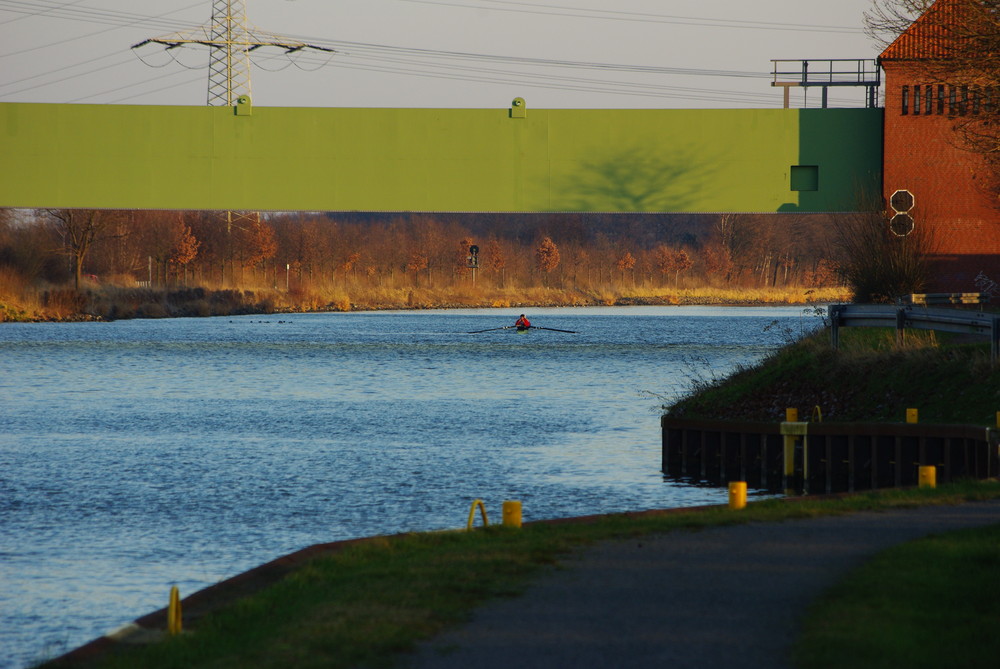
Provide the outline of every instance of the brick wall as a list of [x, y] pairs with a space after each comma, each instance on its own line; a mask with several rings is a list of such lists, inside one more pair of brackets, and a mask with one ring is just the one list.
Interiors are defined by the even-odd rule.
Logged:
[[973, 91], [952, 88], [932, 85], [930, 114], [927, 107], [927, 82], [900, 63], [883, 62], [885, 73], [885, 108], [883, 185], [886, 199], [896, 190], [905, 189], [914, 194], [915, 205], [911, 213], [917, 226], [930, 233], [934, 276], [929, 291], [977, 291], [976, 277], [981, 273], [1000, 283], [1000, 211], [996, 205], [996, 195], [990, 193], [981, 156], [960, 147], [953, 129], [954, 120], [964, 113], [996, 113], [1000, 94], [988, 102]]

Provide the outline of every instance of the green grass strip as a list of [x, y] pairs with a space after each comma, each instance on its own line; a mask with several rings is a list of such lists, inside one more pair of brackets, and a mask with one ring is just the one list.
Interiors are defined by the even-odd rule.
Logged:
[[795, 650], [796, 666], [804, 669], [930, 667], [996, 668], [1000, 663], [1000, 525], [941, 534], [888, 549], [852, 573], [811, 607]]
[[570, 552], [593, 542], [745, 522], [773, 522], [814, 516], [961, 502], [1000, 497], [1000, 486], [995, 482], [970, 482], [929, 489], [897, 489], [847, 496], [798, 501], [776, 499], [753, 502], [744, 510], [732, 511], [723, 506], [677, 513], [612, 515], [581, 522], [561, 524], [528, 524], [521, 530], [497, 527], [469, 532], [424, 533], [375, 539], [312, 561], [279, 582], [200, 620], [195, 629], [159, 643], [136, 647], [120, 645], [119, 652], [98, 658], [89, 666], [113, 668], [156, 668], [387, 667], [418, 642], [468, 619], [475, 607], [493, 598], [517, 596], [543, 568], [558, 568], [558, 561]]

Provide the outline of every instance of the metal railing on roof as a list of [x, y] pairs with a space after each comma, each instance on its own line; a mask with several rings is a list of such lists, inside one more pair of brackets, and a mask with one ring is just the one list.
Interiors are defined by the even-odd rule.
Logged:
[[867, 107], [877, 107], [877, 92], [881, 82], [881, 69], [877, 61], [873, 59], [772, 59], [772, 86], [784, 87], [784, 107], [789, 108], [789, 90], [793, 87], [821, 87], [823, 92], [822, 107], [827, 108], [827, 93], [829, 87], [859, 86], [868, 87], [866, 99]]

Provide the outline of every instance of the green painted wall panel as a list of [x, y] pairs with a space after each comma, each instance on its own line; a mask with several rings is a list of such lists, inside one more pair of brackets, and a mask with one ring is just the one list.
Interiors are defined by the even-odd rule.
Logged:
[[[858, 186], [880, 188], [882, 110], [528, 110], [525, 118], [510, 118], [509, 110], [253, 108], [250, 116], [236, 116], [232, 109], [216, 107], [65, 105], [5, 103], [0, 104], [0, 206], [207, 209], [424, 211], [624, 211], [707, 212], [730, 211], [842, 211], [856, 208]], [[808, 192], [791, 191], [790, 168], [800, 164], [820, 165], [820, 189]]]

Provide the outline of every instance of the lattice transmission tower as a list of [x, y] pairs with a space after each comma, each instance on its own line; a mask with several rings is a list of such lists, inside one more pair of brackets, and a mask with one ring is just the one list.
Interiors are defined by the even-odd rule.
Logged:
[[164, 45], [168, 51], [186, 45], [201, 45], [209, 48], [209, 72], [207, 101], [209, 106], [234, 106], [241, 95], [251, 95], [251, 52], [264, 47], [272, 47], [283, 50], [288, 54], [309, 50], [333, 53], [333, 49], [289, 39], [251, 27], [247, 20], [246, 0], [212, 0], [212, 17], [210, 25], [146, 40], [132, 46], [134, 50], [150, 44]]

